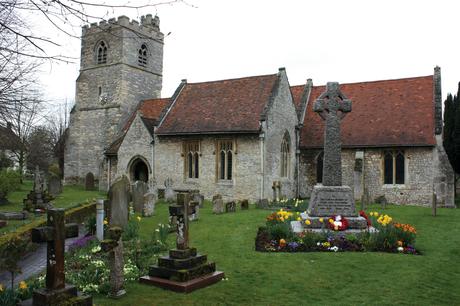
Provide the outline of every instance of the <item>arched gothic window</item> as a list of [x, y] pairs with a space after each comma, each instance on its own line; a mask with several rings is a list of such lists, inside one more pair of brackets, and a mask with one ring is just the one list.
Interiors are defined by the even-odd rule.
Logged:
[[147, 65], [147, 46], [144, 44], [142, 44], [142, 45], [138, 52], [138, 62], [139, 66], [146, 67]]
[[317, 183], [322, 183], [323, 179], [323, 165], [324, 153], [323, 151], [319, 153], [316, 159], [316, 179]]
[[219, 180], [232, 180], [233, 176], [233, 161], [234, 145], [232, 140], [220, 140], [217, 145], [218, 159], [218, 176]]
[[199, 141], [189, 141], [185, 143], [184, 142], [185, 170], [185, 174], [186, 178], [199, 178], [199, 154], [200, 150]]
[[281, 170], [281, 177], [287, 177], [289, 176], [290, 164], [290, 138], [288, 133], [286, 132], [282, 140], [281, 145], [281, 166], [280, 164]]
[[384, 184], [405, 184], [405, 158], [404, 151], [400, 150], [384, 150], [383, 172]]
[[96, 58], [97, 64], [106, 64], [107, 62], [107, 51], [108, 49], [106, 43], [103, 41], [101, 41], [98, 45], [96, 49]]

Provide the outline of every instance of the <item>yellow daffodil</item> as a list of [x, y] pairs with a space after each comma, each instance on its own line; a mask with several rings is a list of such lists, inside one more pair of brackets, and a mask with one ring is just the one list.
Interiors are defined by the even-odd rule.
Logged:
[[3, 292], [4, 291], [4, 287], [3, 284], [0, 284], [0, 292]]
[[106, 221], [105, 219], [103, 222], [104, 225], [107, 225], [108, 223], [107, 219]]
[[27, 289], [28, 286], [27, 285], [25, 281], [21, 281], [19, 284], [19, 289], [23, 290]]
[[310, 225], [311, 224], [310, 220], [306, 220], [305, 223], [306, 225]]
[[334, 221], [331, 217], [329, 220], [329, 223], [333, 223]]
[[141, 221], [141, 217], [139, 216], [137, 216], [137, 220], [140, 222]]
[[297, 217], [297, 221], [301, 221], [301, 218], [299, 217]]
[[319, 222], [322, 223], [323, 223], [324, 219], [323, 218], [319, 218]]

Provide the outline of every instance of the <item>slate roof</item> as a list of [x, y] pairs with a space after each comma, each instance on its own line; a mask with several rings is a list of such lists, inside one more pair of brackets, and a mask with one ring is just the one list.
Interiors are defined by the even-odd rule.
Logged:
[[[434, 117], [434, 102], [433, 75], [421, 77], [356, 83], [340, 84], [340, 89], [352, 102], [352, 112], [347, 114], [341, 123], [342, 147], [381, 147], [404, 146], [434, 146], [436, 142], [434, 135], [435, 122]], [[313, 103], [324, 90], [326, 86], [313, 86], [308, 104], [303, 127], [301, 131], [300, 148], [323, 148], [324, 122], [317, 113], [313, 112]], [[291, 87], [296, 105], [300, 105], [301, 94], [298, 94], [305, 85]]]
[[159, 98], [155, 99], [150, 99], [142, 101], [139, 103], [136, 109], [131, 115], [126, 123], [122, 129], [121, 134], [105, 151], [105, 155], [116, 155], [123, 141], [125, 136], [136, 116], [138, 112], [141, 118], [141, 119], [149, 132], [153, 138], [154, 127], [158, 125], [160, 117], [164, 109], [168, 106], [170, 102], [170, 98]]
[[12, 129], [8, 127], [4, 127], [0, 126], [0, 150], [13, 150], [20, 149], [22, 145], [21, 142], [20, 138], [16, 135]]
[[178, 95], [176, 100], [171, 102], [172, 106], [161, 125], [157, 130], [157, 135], [176, 135], [201, 134], [240, 133], [258, 133], [260, 129], [259, 123], [276, 85], [278, 80], [278, 74], [266, 75], [199, 83], [186, 83]]

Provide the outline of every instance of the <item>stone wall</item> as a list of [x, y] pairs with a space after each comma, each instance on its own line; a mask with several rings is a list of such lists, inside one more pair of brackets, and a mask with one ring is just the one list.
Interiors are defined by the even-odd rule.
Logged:
[[[81, 65], [80, 74], [77, 80], [75, 106], [70, 114], [69, 131], [66, 143], [64, 173], [65, 183], [81, 182], [87, 172], [92, 172], [97, 179], [103, 179], [101, 176], [104, 171], [103, 160], [104, 149], [113, 141], [129, 116], [141, 100], [160, 97], [162, 82], [163, 44], [163, 35], [158, 28], [159, 21], [150, 17], [143, 20], [140, 25], [137, 21], [131, 21], [126, 17], [122, 16], [117, 20], [113, 19], [83, 28], [81, 54]], [[103, 40], [108, 46], [107, 60], [106, 64], [97, 64], [95, 53], [98, 43]], [[148, 51], [148, 61], [146, 67], [138, 66], [138, 51], [142, 44], [146, 44]]]
[[139, 115], [136, 115], [136, 117], [133, 121], [118, 151], [117, 176], [124, 174], [131, 180], [130, 169], [129, 167], [136, 158], [141, 158], [147, 165], [149, 169], [149, 181], [152, 177], [152, 137], [142, 121]]
[[[213, 195], [219, 193], [223, 196], [224, 200], [238, 200], [247, 199], [254, 201], [258, 199], [260, 194], [260, 176], [261, 172], [259, 139], [259, 135], [239, 135], [231, 136], [200, 136], [195, 138], [155, 136], [155, 176], [159, 188], [164, 188], [164, 181], [168, 178], [173, 179], [173, 189], [198, 189], [207, 199], [211, 199]], [[236, 146], [237, 150], [233, 156], [233, 179], [230, 181], [222, 181], [218, 180], [216, 167], [217, 163], [216, 153], [216, 139], [232, 139], [236, 140]], [[183, 149], [183, 141], [188, 139], [200, 141], [199, 178], [190, 179], [185, 175]]]
[[[274, 181], [281, 181], [281, 195], [290, 198], [295, 197], [296, 187], [295, 169], [296, 159], [295, 155], [296, 147], [296, 141], [295, 128], [298, 123], [298, 119], [295, 107], [293, 102], [287, 77], [284, 69], [280, 69], [279, 78], [279, 83], [274, 93], [273, 100], [268, 106], [266, 117], [266, 123], [264, 129], [264, 187], [262, 198], [273, 199], [273, 191], [272, 186]], [[288, 173], [288, 177], [281, 177], [281, 143], [286, 132], [289, 136], [290, 142], [290, 160]]]
[[[363, 176], [362, 178], [364, 186], [368, 190], [372, 201], [379, 196], [384, 195], [390, 203], [401, 204], [421, 205], [426, 206], [431, 205], [433, 189], [434, 167], [433, 147], [414, 147], [410, 148], [402, 148], [405, 153], [405, 185], [387, 185], [383, 184], [383, 149], [358, 149], [364, 151], [363, 168]], [[309, 197], [313, 187], [316, 183], [316, 158], [321, 150], [303, 150], [300, 159], [301, 175], [300, 180], [301, 192], [301, 196], [305, 197]], [[347, 185], [355, 189], [354, 182], [355, 157], [356, 149], [342, 149], [342, 167], [343, 175], [342, 180], [344, 185]]]

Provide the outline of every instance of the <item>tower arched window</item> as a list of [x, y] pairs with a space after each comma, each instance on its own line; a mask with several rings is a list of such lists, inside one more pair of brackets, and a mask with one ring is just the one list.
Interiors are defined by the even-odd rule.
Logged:
[[98, 45], [96, 49], [96, 58], [97, 64], [106, 64], [107, 62], [107, 49], [108, 51], [107, 44], [103, 41], [101, 41]]
[[280, 176], [283, 177], [287, 177], [289, 176], [290, 164], [290, 138], [288, 133], [286, 132], [282, 140], [281, 145], [281, 166], [280, 164], [281, 171]]
[[147, 65], [147, 46], [144, 44], [142, 44], [142, 45], [138, 52], [138, 62], [139, 66], [146, 67]]

